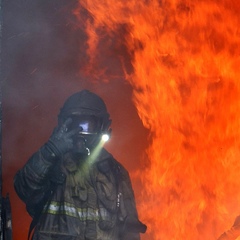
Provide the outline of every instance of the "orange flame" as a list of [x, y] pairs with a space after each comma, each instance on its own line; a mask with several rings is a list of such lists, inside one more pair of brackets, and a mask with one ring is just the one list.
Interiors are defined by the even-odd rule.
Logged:
[[[146, 239], [190, 240], [205, 239], [209, 240], [216, 239], [220, 234], [231, 226], [236, 216], [240, 214], [240, 183], [239, 179], [240, 167], [240, 123], [239, 119], [240, 111], [240, 69], [240, 18], [239, 14], [240, 6], [238, 1], [224, 1], [214, 0], [208, 1], [146, 0], [142, 1], [132, 0], [87, 0], [83, 2], [79, 0], [79, 8], [74, 11], [75, 16], [80, 20], [79, 9], [86, 8], [90, 16], [86, 22], [86, 31], [88, 35], [88, 52], [90, 59], [89, 65], [91, 69], [96, 69], [99, 44], [101, 40], [100, 31], [108, 34], [110, 45], [112, 35], [119, 31], [119, 26], [124, 26], [120, 41], [124, 42], [128, 54], [131, 58], [132, 72], [126, 70], [126, 57], [118, 53], [123, 64], [123, 69], [126, 78], [133, 87], [133, 99], [139, 115], [145, 127], [149, 129], [151, 138], [147, 152], [150, 162], [144, 174], [140, 175], [145, 187], [142, 193], [142, 200], [138, 207], [141, 220], [148, 225], [148, 232], [141, 238]], [[107, 79], [106, 69], [98, 68], [99, 72], [93, 73], [100, 77], [104, 75]]]

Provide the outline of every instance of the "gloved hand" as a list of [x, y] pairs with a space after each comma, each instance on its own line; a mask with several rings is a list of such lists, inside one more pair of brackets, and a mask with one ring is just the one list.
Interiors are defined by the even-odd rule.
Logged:
[[45, 145], [49, 152], [50, 151], [52, 156], [55, 156], [60, 157], [71, 149], [72, 149], [73, 145], [73, 136], [80, 130], [78, 129], [74, 129], [70, 131], [68, 131], [68, 128], [72, 121], [71, 117], [70, 119], [69, 117], [61, 126], [57, 126], [54, 130], [51, 136], [48, 141]]
[[135, 217], [127, 216], [124, 220], [120, 234], [129, 234], [130, 232], [141, 233], [145, 233], [147, 229], [147, 226], [140, 221]]

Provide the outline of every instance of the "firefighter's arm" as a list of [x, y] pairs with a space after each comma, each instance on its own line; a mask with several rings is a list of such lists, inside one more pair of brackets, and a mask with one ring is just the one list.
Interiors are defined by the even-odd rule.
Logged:
[[120, 216], [122, 223], [122, 229], [121, 231], [122, 239], [127, 240], [135, 240], [140, 239], [139, 233], [145, 233], [147, 228], [147, 226], [140, 221], [139, 222], [138, 215], [136, 205], [135, 198], [131, 182], [129, 175], [127, 171], [123, 169], [121, 169], [122, 174], [120, 186], [121, 195], [120, 202], [120, 212], [122, 216]]
[[21, 199], [25, 202], [29, 199], [33, 197], [36, 193], [40, 193], [46, 191], [49, 187], [50, 176], [52, 169], [59, 165], [59, 160], [63, 154], [64, 154], [72, 148], [73, 144], [72, 136], [76, 133], [77, 129], [76, 130], [68, 131], [68, 127], [71, 123], [71, 119], [69, 118], [61, 125], [55, 128], [51, 136], [45, 145], [42, 146], [28, 161], [25, 165], [16, 175], [14, 179], [14, 186], [17, 193]]
[[18, 171], [14, 178], [14, 184], [15, 190], [18, 195], [25, 203], [35, 195], [39, 192], [44, 192], [49, 186], [49, 178], [48, 176], [55, 163], [54, 158], [46, 158], [44, 157], [42, 152], [42, 148], [32, 156], [21, 170]]

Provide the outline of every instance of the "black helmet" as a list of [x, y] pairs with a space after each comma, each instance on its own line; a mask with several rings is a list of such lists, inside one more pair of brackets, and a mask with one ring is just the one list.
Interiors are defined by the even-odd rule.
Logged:
[[101, 127], [100, 131], [103, 132], [108, 132], [110, 127], [111, 121], [109, 118], [110, 116], [107, 110], [106, 105], [102, 99], [97, 95], [87, 90], [83, 90], [81, 91], [76, 93], [70, 96], [65, 102], [59, 113], [59, 119], [63, 120], [70, 116], [76, 116], [80, 115], [87, 116], [94, 116], [100, 120], [102, 124], [101, 123]]

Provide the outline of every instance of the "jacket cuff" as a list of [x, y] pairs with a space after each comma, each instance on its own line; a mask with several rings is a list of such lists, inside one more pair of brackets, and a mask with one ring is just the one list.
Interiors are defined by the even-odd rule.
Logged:
[[54, 144], [50, 141], [47, 142], [47, 143], [40, 148], [40, 151], [42, 155], [45, 160], [52, 161], [60, 157], [61, 155], [61, 154], [57, 149]]

